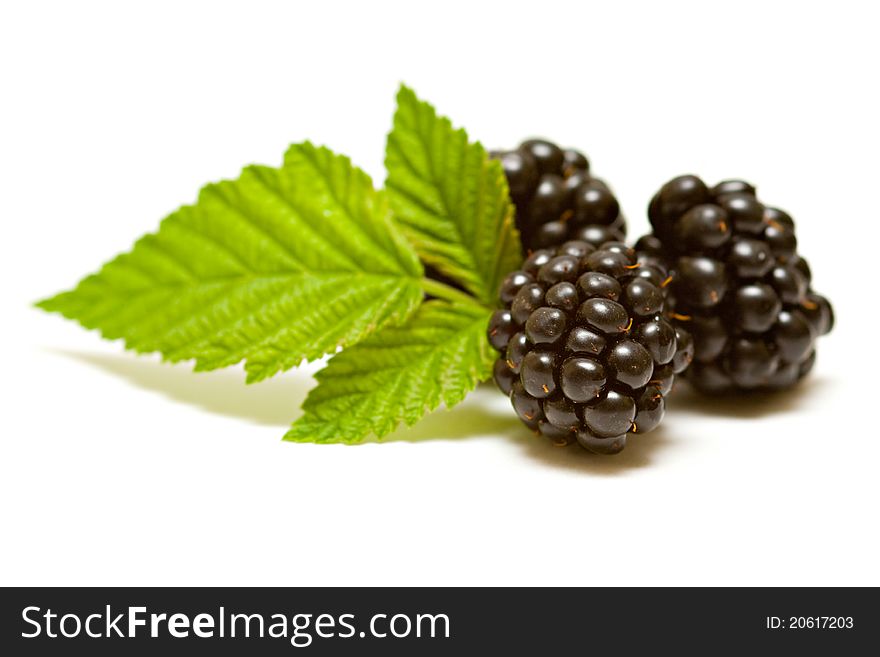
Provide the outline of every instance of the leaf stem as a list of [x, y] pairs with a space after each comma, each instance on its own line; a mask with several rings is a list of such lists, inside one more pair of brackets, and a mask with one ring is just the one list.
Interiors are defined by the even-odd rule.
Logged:
[[454, 303], [462, 303], [479, 307], [484, 307], [482, 303], [469, 294], [433, 279], [425, 277], [421, 279], [421, 286], [424, 292], [434, 297]]

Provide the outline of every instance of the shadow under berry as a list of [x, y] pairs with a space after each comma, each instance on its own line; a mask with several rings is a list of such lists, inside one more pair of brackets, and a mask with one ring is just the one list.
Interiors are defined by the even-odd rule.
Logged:
[[690, 413], [708, 416], [717, 416], [735, 418], [760, 418], [806, 407], [821, 395], [827, 391], [828, 380], [814, 373], [793, 387], [778, 391], [733, 392], [722, 395], [713, 395], [699, 392], [684, 380], [671, 396], [670, 405], [672, 413]]

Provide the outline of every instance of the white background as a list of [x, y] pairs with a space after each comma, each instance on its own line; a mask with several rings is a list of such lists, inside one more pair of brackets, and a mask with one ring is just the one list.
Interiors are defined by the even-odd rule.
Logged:
[[[155, 3], [5, 3], [0, 14], [0, 265], [2, 272], [0, 459], [0, 584], [232, 585], [433, 584], [842, 584], [880, 584], [878, 525], [877, 326], [878, 153], [880, 146], [877, 71], [880, 53], [871, 3], [648, 3], [457, 2]], [[504, 399], [487, 386], [454, 411], [437, 413], [390, 443], [354, 447], [287, 444], [279, 440], [313, 382], [307, 368], [246, 388], [240, 368], [203, 375], [130, 354], [71, 323], [29, 308], [29, 303], [75, 283], [213, 180], [234, 176], [244, 163], [278, 163], [288, 143], [308, 138], [345, 152], [381, 181], [384, 142], [399, 81], [405, 81], [488, 146], [506, 146], [537, 133], [583, 149], [619, 194], [634, 237], [648, 229], [643, 211], [653, 190], [673, 175], [694, 171], [709, 180], [740, 176], [756, 182], [763, 200], [791, 211], [818, 289], [833, 299], [839, 324], [821, 343], [817, 368], [809, 381], [790, 394], [749, 405], [733, 400], [705, 402], [680, 385], [663, 426], [611, 459], [549, 447], [521, 429]]]

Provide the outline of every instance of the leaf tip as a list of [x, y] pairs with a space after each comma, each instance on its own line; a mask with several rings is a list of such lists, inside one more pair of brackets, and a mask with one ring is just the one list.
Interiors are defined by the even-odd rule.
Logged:
[[49, 297], [31, 303], [31, 307], [48, 312], [53, 312], [54, 309], [53, 304], [55, 297]]
[[396, 96], [398, 100], [406, 98], [417, 98], [417, 97], [413, 89], [404, 82], [400, 82]]
[[193, 372], [199, 373], [203, 372], [207, 372], [216, 369], [216, 366], [209, 361], [198, 357], [193, 366]]
[[245, 384], [248, 385], [254, 384], [269, 378], [274, 372], [270, 373], [265, 369], [253, 369], [247, 366], [245, 367], [246, 373]]
[[31, 304], [31, 307], [50, 313], [64, 313], [64, 306], [63, 302], [65, 298], [69, 293], [65, 292], [62, 292], [55, 295], [36, 301]]

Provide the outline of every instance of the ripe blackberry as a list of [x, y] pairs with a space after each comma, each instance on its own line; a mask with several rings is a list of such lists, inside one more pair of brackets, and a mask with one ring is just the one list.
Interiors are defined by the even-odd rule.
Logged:
[[694, 365], [688, 370], [687, 379], [704, 392], [722, 393], [733, 390], [778, 389], [789, 387], [805, 376], [814, 363], [816, 338], [831, 331], [834, 316], [828, 300], [812, 291], [810, 265], [798, 255], [794, 222], [785, 211], [763, 205], [757, 198], [754, 186], [739, 180], [726, 180], [710, 188], [697, 176], [684, 175], [667, 182], [652, 199], [648, 211], [654, 234], [640, 238], [635, 247], [643, 266], [667, 266], [672, 277], [668, 305], [677, 326], [688, 327], [695, 345]]
[[587, 158], [581, 153], [572, 149], [562, 149], [549, 141], [533, 139], [523, 142], [516, 150], [492, 153], [493, 157], [500, 160], [507, 179], [512, 200], [516, 208], [516, 224], [521, 233], [524, 254], [542, 248], [553, 248], [569, 240], [585, 241], [595, 246], [606, 242], [625, 239], [626, 227], [617, 200], [605, 182], [591, 175]]
[[489, 342], [500, 354], [493, 371], [497, 386], [509, 397], [518, 416], [531, 429], [561, 445], [577, 442], [590, 451], [610, 455], [623, 449], [628, 433], [645, 433], [655, 428], [663, 418], [666, 398], [676, 375], [686, 370], [693, 356], [694, 342], [684, 328], [676, 328], [664, 317], [667, 274], [659, 265], [638, 264], [635, 251], [618, 241], [607, 242], [597, 247], [583, 240], [574, 240], [555, 248], [534, 251], [519, 270], [509, 274], [500, 288], [500, 298], [505, 307], [493, 313], [488, 329]]

